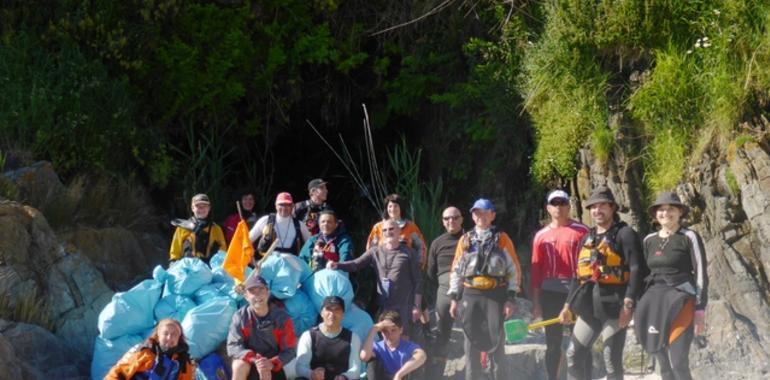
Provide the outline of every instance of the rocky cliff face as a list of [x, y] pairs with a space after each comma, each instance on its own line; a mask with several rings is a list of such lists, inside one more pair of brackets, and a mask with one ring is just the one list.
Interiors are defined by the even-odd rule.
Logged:
[[98, 314], [110, 300], [115, 290], [125, 290], [136, 284], [136, 278], [148, 278], [151, 266], [163, 260], [166, 241], [160, 242], [157, 235], [136, 233], [119, 227], [93, 228], [86, 226], [69, 226], [67, 230], [57, 233], [50, 227], [46, 217], [37, 209], [56, 201], [65, 190], [49, 163], [38, 163], [32, 166], [3, 174], [3, 178], [11, 181], [14, 188], [13, 195], [25, 204], [0, 198], [0, 299], [0, 307], [7, 311], [20, 310], [28, 314], [45, 312], [50, 316], [52, 332], [33, 324], [4, 321], [0, 316], [0, 378], [36, 379], [53, 378], [88, 378], [90, 361], [96, 336]]
[[[735, 379], [766, 378], [770, 372], [770, 309], [768, 305], [770, 294], [767, 272], [770, 268], [770, 159], [768, 147], [755, 143], [747, 143], [740, 147], [717, 147], [691, 160], [684, 174], [685, 181], [675, 189], [685, 203], [691, 206], [689, 225], [702, 236], [707, 250], [710, 300], [707, 310], [707, 330], [704, 337], [696, 341], [691, 352], [691, 367], [696, 378], [716, 378], [728, 376]], [[600, 163], [587, 151], [582, 152], [581, 165], [576, 185], [581, 200], [586, 199], [592, 188], [599, 185], [607, 185], [612, 189], [620, 205], [621, 217], [643, 235], [651, 231], [642, 182], [642, 168], [624, 152], [638, 151], [632, 144], [633, 139], [625, 139], [621, 127], [618, 147], [608, 162]], [[583, 221], [589, 223], [588, 215], [583, 213]]]

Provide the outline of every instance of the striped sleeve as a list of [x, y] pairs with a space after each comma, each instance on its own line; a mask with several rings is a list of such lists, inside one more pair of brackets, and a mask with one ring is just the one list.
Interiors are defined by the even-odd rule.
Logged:
[[708, 285], [707, 262], [706, 251], [705, 253], [703, 242], [700, 236], [694, 231], [687, 229], [685, 234], [689, 239], [691, 247], [690, 251], [693, 265], [693, 269], [696, 286], [696, 310], [704, 310], [707, 304], [708, 298]]

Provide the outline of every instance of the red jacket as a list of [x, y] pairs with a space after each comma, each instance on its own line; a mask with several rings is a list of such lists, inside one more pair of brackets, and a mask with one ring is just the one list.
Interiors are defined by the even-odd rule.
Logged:
[[589, 231], [588, 227], [572, 220], [565, 226], [554, 228], [548, 225], [543, 228], [535, 235], [532, 247], [530, 285], [533, 290], [541, 288], [543, 281], [548, 278], [571, 279], [576, 271], [577, 257], [582, 239]]

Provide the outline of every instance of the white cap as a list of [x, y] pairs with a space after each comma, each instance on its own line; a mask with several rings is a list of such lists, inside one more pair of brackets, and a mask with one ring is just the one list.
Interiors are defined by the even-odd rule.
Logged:
[[547, 199], [547, 203], [550, 203], [552, 200], [557, 199], [563, 199], [569, 201], [569, 194], [562, 190], [554, 190], [548, 195]]

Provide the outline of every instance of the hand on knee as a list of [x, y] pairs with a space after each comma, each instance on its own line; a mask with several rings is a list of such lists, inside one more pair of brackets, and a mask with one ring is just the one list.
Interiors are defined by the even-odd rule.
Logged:
[[232, 364], [233, 380], [237, 380], [246, 379], [252, 367], [252, 364], [246, 361], [239, 359], [233, 359]]

